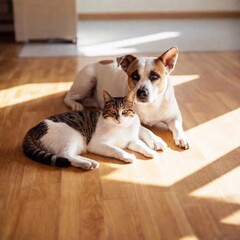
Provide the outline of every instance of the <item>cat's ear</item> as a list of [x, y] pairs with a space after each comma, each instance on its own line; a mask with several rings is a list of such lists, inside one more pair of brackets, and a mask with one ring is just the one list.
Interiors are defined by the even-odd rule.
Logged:
[[133, 103], [135, 99], [135, 92], [134, 91], [130, 91], [126, 97], [124, 99], [125, 101]]
[[113, 99], [111, 95], [106, 91], [103, 91], [103, 95], [104, 101], [105, 103], [109, 101], [112, 101]]

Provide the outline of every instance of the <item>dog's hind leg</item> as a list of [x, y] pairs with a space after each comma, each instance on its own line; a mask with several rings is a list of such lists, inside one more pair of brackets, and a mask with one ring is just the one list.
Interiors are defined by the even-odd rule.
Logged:
[[77, 76], [70, 89], [67, 93], [64, 99], [65, 104], [69, 107], [74, 111], [79, 111], [83, 110], [84, 106], [79, 102], [81, 102], [85, 99], [91, 97], [94, 91], [92, 90], [95, 88], [97, 79], [96, 78], [96, 71], [95, 64], [89, 64], [81, 70], [80, 71]]

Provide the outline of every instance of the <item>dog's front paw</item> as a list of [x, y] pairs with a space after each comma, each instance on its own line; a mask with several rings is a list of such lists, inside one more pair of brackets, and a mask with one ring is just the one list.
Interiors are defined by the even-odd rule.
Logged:
[[125, 156], [122, 156], [121, 160], [127, 163], [132, 163], [135, 159], [136, 161], [136, 156], [134, 154], [130, 154], [126, 153], [126, 154], [123, 155]]
[[175, 143], [177, 146], [186, 150], [190, 148], [190, 146], [189, 141], [185, 135], [186, 134], [182, 134], [180, 135], [179, 135], [174, 139]]

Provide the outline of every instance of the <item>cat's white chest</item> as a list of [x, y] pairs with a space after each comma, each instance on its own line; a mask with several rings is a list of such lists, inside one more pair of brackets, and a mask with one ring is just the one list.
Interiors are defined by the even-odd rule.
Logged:
[[132, 138], [135, 134], [134, 131], [130, 131], [129, 133], [129, 129], [120, 129], [122, 130], [117, 129], [113, 129], [109, 131], [107, 135], [109, 136], [105, 136], [105, 139], [109, 139], [107, 141], [111, 144], [115, 146], [121, 148], [126, 148]]
[[90, 151], [94, 148], [96, 148], [99, 143], [103, 143], [109, 145], [110, 145], [121, 148], [126, 148], [129, 143], [135, 139], [138, 139], [139, 130], [140, 126], [140, 121], [136, 119], [129, 127], [124, 127], [116, 126], [116, 127], [103, 124], [101, 121], [98, 122], [95, 133], [93, 135], [88, 145], [89, 152]]

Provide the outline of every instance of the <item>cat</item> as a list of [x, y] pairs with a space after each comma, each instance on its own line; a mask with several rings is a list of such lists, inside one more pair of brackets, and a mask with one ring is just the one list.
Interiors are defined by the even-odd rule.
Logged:
[[35, 161], [50, 165], [54, 165], [60, 167], [65, 167], [69, 166], [78, 167], [84, 169], [92, 169], [100, 167], [97, 161], [79, 155], [87, 151], [97, 154], [118, 159], [124, 162], [129, 163], [136, 159], [135, 155], [124, 151], [123, 148], [127, 148], [140, 153], [149, 158], [154, 157], [155, 152], [139, 139], [140, 121], [138, 116], [133, 109], [134, 95], [133, 91], [129, 93], [126, 97], [112, 97], [108, 92], [104, 91], [103, 94], [104, 102], [104, 106], [103, 110], [87, 110], [72, 112], [68, 112], [49, 117], [38, 124], [27, 132], [23, 142], [23, 150], [26, 156]]

